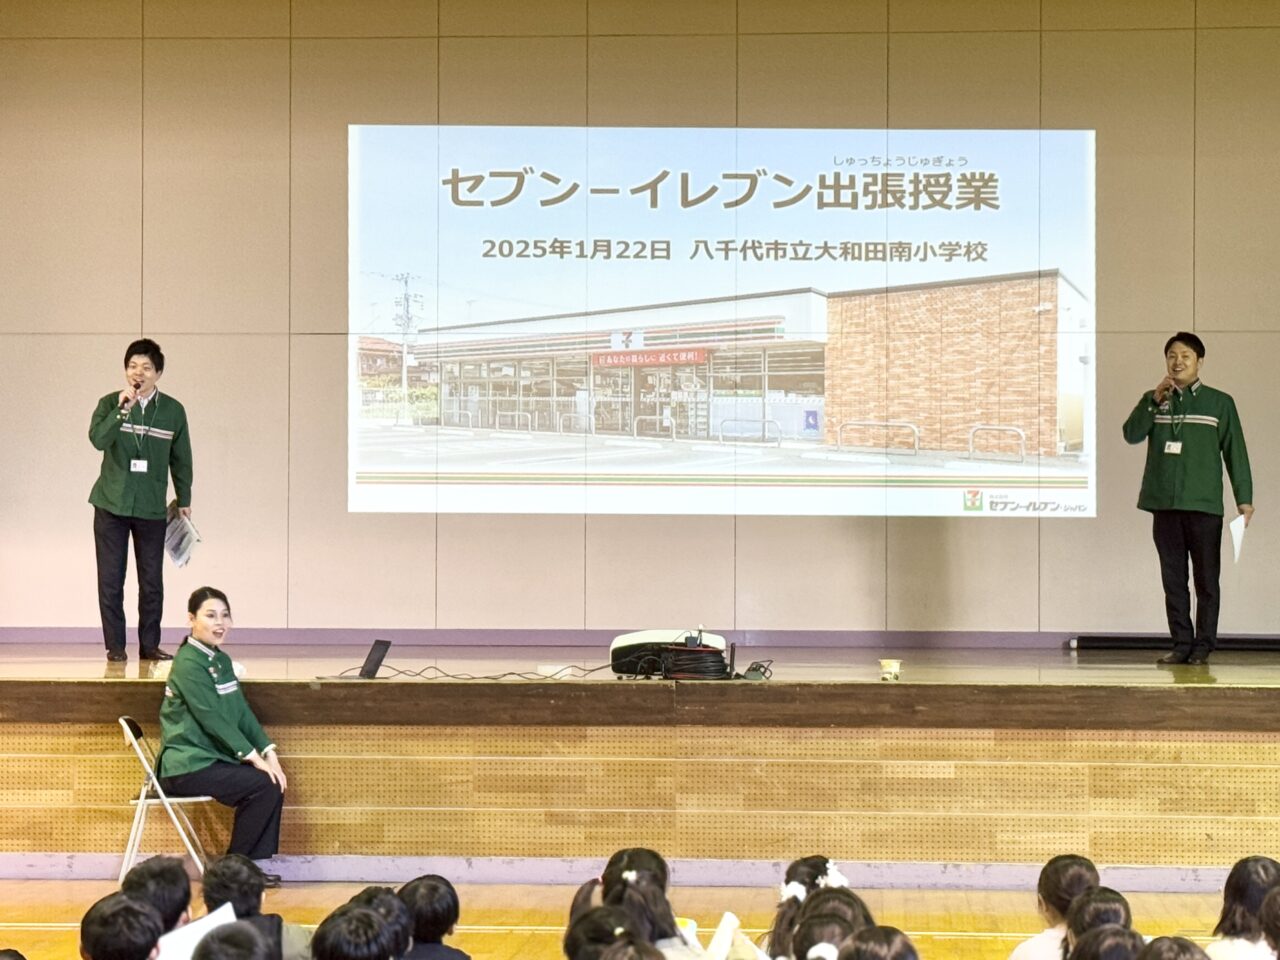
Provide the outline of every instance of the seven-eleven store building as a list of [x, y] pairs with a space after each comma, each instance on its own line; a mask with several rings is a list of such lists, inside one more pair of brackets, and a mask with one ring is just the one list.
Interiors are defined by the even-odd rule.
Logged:
[[704, 300], [447, 327], [418, 333], [415, 379], [439, 385], [441, 424], [480, 428], [689, 439], [762, 434], [768, 423], [769, 438], [822, 439], [827, 297], [808, 289], [733, 298]]

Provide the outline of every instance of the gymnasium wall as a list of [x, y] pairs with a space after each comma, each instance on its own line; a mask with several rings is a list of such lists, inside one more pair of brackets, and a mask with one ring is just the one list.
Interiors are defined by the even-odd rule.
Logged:
[[[5, 0], [0, 7], [0, 372], [9, 399], [0, 430], [0, 627], [91, 628], [97, 624], [89, 495], [99, 462], [85, 435], [96, 398], [118, 387], [123, 347], [141, 333], [160, 340], [171, 365], [160, 386], [187, 404], [196, 448], [195, 519], [207, 539], [190, 569], [167, 572], [166, 626], [181, 626], [186, 592], [207, 581], [228, 590], [241, 626], [602, 630], [691, 623], [736, 630], [1058, 632], [1163, 630], [1163, 613], [1148, 518], [1134, 509], [1143, 453], [1124, 444], [1119, 427], [1138, 395], [1162, 376], [1161, 344], [1174, 329], [1195, 329], [1208, 344], [1205, 380], [1236, 395], [1252, 451], [1259, 509], [1241, 567], [1224, 571], [1223, 633], [1274, 631], [1272, 579], [1280, 548], [1268, 533], [1277, 486], [1275, 409], [1280, 274], [1272, 264], [1280, 223], [1273, 159], [1280, 145], [1280, 5], [1242, 0], [649, 0], [292, 0]], [[1097, 129], [1099, 511], [1091, 520], [349, 515], [345, 510], [346, 123], [848, 126]]]

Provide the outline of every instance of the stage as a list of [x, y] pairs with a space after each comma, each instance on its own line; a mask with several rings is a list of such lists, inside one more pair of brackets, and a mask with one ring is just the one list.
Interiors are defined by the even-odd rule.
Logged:
[[[618, 845], [648, 845], [665, 852], [690, 884], [774, 884], [785, 861], [817, 850], [844, 862], [856, 884], [869, 887], [1030, 889], [1043, 860], [1068, 850], [1109, 867], [1121, 890], [1213, 891], [1236, 858], [1280, 847], [1280, 763], [1273, 750], [1280, 719], [1280, 656], [1220, 651], [1207, 667], [1156, 667], [1158, 651], [950, 650], [739, 646], [735, 666], [773, 660], [768, 681], [680, 681], [616, 679], [606, 667], [582, 679], [329, 679], [359, 669], [366, 646], [293, 647], [246, 644], [227, 648], [246, 667], [245, 693], [280, 748], [290, 779], [278, 867], [286, 877], [301, 880], [391, 880], [433, 869], [469, 883], [575, 883]], [[0, 747], [8, 758], [0, 795], [0, 876], [93, 877], [113, 874], [125, 839], [138, 772], [114, 721], [129, 713], [154, 737], [167, 663], [107, 664], [100, 647], [54, 643], [40, 650], [4, 643], [0, 653]], [[601, 667], [608, 655], [601, 647], [434, 647], [395, 645], [382, 673], [437, 671], [479, 677]], [[163, 819], [149, 825], [144, 849], [169, 850], [176, 844]], [[219, 811], [200, 824], [212, 849], [226, 841], [227, 818]], [[879, 657], [903, 659], [901, 681], [879, 681]]]

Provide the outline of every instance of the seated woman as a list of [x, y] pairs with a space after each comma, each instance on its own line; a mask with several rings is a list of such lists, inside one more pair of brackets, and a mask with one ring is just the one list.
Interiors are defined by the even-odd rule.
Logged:
[[[164, 789], [174, 796], [208, 795], [236, 810], [228, 853], [238, 853], [255, 860], [271, 858], [277, 851], [284, 790], [288, 784], [274, 747], [259, 724], [240, 689], [231, 659], [221, 648], [232, 628], [231, 613], [226, 595], [213, 587], [201, 587], [192, 594], [188, 603], [190, 634], [175, 654], [165, 688], [165, 696], [160, 715], [162, 746], [157, 771]], [[266, 873], [267, 886], [279, 885], [279, 876]]]

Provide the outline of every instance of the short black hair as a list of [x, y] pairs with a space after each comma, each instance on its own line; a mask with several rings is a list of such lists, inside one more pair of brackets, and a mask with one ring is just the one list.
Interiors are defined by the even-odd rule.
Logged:
[[346, 904], [333, 911], [317, 928], [311, 942], [312, 960], [392, 960], [396, 955], [394, 951], [393, 933], [385, 920], [375, 911], [365, 907]]
[[1168, 339], [1164, 348], [1164, 354], [1168, 354], [1171, 347], [1176, 343], [1182, 343], [1194, 351], [1198, 359], [1203, 359], [1206, 351], [1203, 341], [1192, 332], [1180, 331]]
[[133, 899], [148, 903], [158, 911], [166, 932], [173, 930], [189, 907], [191, 898], [191, 886], [183, 862], [176, 857], [156, 856], [136, 865], [126, 874], [121, 886], [121, 892]]
[[101, 899], [91, 906], [82, 919], [80, 930], [80, 943], [83, 954], [92, 960], [147, 960], [164, 932], [162, 920], [158, 911], [148, 903], [133, 899], [122, 893], [115, 893]]
[[414, 922], [409, 910], [393, 889], [385, 886], [369, 886], [352, 897], [349, 903], [374, 910], [388, 923], [393, 935], [393, 946], [397, 956], [403, 956], [413, 944]]
[[141, 338], [130, 343], [126, 351], [123, 365], [127, 368], [130, 360], [135, 356], [146, 356], [151, 362], [157, 373], [163, 373], [165, 362], [164, 355], [158, 343], [148, 338]]
[[4, 948], [0, 950], [0, 960], [28, 960], [19, 950], [12, 948]]
[[227, 903], [231, 904], [238, 920], [259, 914], [265, 886], [265, 873], [251, 859], [241, 854], [228, 854], [210, 863], [206, 868], [202, 877], [202, 898], [209, 913]]
[[459, 899], [456, 890], [448, 880], [438, 875], [424, 875], [404, 885], [397, 894], [407, 908], [412, 918], [415, 943], [439, 943], [458, 921], [460, 913]]
[[260, 933], [249, 923], [235, 922], [216, 927], [207, 933], [199, 942], [192, 955], [192, 960], [270, 960], [271, 953], [267, 943]]

